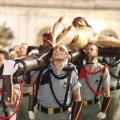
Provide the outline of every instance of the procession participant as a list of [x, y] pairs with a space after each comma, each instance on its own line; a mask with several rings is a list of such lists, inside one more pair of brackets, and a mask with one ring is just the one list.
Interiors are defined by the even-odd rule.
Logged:
[[14, 60], [16, 58], [18, 58], [18, 55], [15, 51], [11, 51], [9, 54], [11, 59]]
[[[5, 120], [9, 119], [12, 120], [16, 119], [16, 115], [15, 112], [17, 108], [17, 103], [19, 99], [20, 95], [20, 88], [19, 84], [13, 84], [13, 80], [11, 79], [9, 79], [11, 74], [12, 74], [17, 70], [18, 66], [14, 67], [13, 69], [9, 69], [9, 65], [6, 63], [7, 62], [5, 61], [10, 59], [9, 53], [8, 55], [7, 51], [3, 50], [0, 50], [0, 120], [7, 119]], [[15, 64], [14, 60], [13, 62], [12, 60], [11, 64]], [[8, 71], [10, 72], [8, 75]]]
[[[29, 117], [28, 111], [29, 101], [29, 95], [32, 90], [32, 87], [27, 88], [29, 87], [22, 87], [23, 89], [23, 96], [21, 105], [19, 110], [17, 114], [17, 119], [15, 120], [30, 120]], [[28, 45], [27, 43], [21, 43], [18, 50], [18, 57], [21, 58], [26, 56], [27, 55], [27, 51]]]
[[120, 103], [120, 59], [119, 59], [115, 57], [105, 57], [107, 58], [103, 58], [103, 62], [109, 66], [109, 69], [111, 78], [110, 83], [110, 87], [111, 101], [109, 106], [108, 111], [106, 115], [106, 119], [103, 120], [116, 120], [118, 119], [118, 115], [117, 115], [120, 105], [119, 107]]
[[[88, 120], [86, 119], [93, 120], [97, 120], [102, 119], [106, 117], [106, 113], [110, 102], [111, 97], [110, 99], [110, 77], [109, 72], [107, 66], [104, 66], [98, 62], [97, 58], [98, 54], [98, 48], [94, 44], [88, 43], [90, 44], [87, 44], [84, 51], [85, 53], [85, 59], [86, 63], [85, 64], [81, 69], [79, 74], [79, 78], [81, 85], [82, 83], [81, 92], [81, 97], [83, 101], [83, 105], [80, 116], [79, 115], [79, 120]], [[102, 105], [100, 110], [100, 105], [99, 98], [103, 91], [104, 95], [104, 99]], [[91, 112], [92, 110], [92, 114]]]
[[[39, 51], [41, 52], [42, 49], [43, 49], [43, 47], [46, 47], [46, 46], [52, 46], [53, 44], [52, 44], [52, 35], [51, 35], [51, 32], [48, 31], [48, 32], [45, 32], [42, 34], [42, 41], [43, 41], [43, 44], [39, 46], [37, 50], [37, 47], [34, 46], [29, 46], [27, 52], [28, 55], [32, 55], [32, 54], [42, 54], [42, 53], [39, 53]], [[34, 115], [34, 112], [36, 112], [36, 107], [35, 106], [37, 104], [36, 96], [37, 96], [37, 92], [38, 92], [38, 85], [39, 83], [33, 86], [33, 89], [32, 92], [30, 93], [30, 98], [29, 98], [29, 117], [30, 119], [35, 119], [35, 115]], [[33, 74], [31, 75], [32, 77], [31, 78], [34, 76], [36, 76], [37, 81], [41, 75], [42, 71], [44, 70], [44, 67], [43, 68], [39, 69], [39, 71], [34, 71], [32, 72]], [[38, 50], [39, 49], [39, 51]], [[37, 75], [39, 75], [37, 76]], [[35, 109], [35, 110], [34, 110]]]
[[[40, 80], [39, 85], [37, 97], [37, 99], [39, 106], [38, 110], [36, 114], [36, 120], [44, 119], [45, 120], [57, 120], [55, 119], [61, 120], [65, 120], [63, 119], [69, 120], [69, 115], [68, 108], [71, 106], [72, 102], [72, 92], [73, 94], [74, 102], [73, 107], [72, 116], [71, 120], [78, 119], [78, 115], [79, 116], [82, 104], [80, 94], [80, 86], [81, 86], [78, 80], [78, 77], [77, 72], [75, 66], [69, 63], [69, 65], [67, 62], [68, 58], [68, 51], [66, 47], [62, 44], [57, 44], [53, 49], [52, 57], [52, 61], [51, 62], [46, 68], [43, 72]], [[25, 83], [26, 86], [30, 86], [34, 84], [35, 84], [35, 77], [34, 77], [29, 85]]]

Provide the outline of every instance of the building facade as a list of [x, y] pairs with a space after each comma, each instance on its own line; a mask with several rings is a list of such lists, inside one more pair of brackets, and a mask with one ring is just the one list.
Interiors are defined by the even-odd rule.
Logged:
[[11, 43], [11, 45], [17, 45], [23, 42], [25, 42], [29, 44], [30, 45], [37, 45], [41, 44], [41, 35], [43, 32], [51, 30], [51, 28], [56, 21], [62, 16], [67, 18], [68, 20], [72, 22], [72, 20], [76, 17], [80, 16], [85, 18], [92, 27], [95, 32], [99, 34], [110, 34], [114, 35], [118, 38], [120, 39], [120, 26], [119, 28], [120, 20], [120, 4], [119, 0], [44, 0], [46, 1], [40, 0], [0, 0], [0, 25], [6, 23], [6, 26], [11, 27], [9, 28], [13, 31], [14, 37]]

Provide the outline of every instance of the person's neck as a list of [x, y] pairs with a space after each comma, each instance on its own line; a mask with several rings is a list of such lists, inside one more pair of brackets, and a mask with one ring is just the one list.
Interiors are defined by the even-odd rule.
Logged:
[[86, 61], [86, 64], [93, 64], [97, 61]]
[[93, 64], [98, 61], [96, 60], [98, 59], [94, 59], [90, 61], [86, 61], [86, 64]]
[[89, 70], [91, 70], [95, 62], [93, 61], [86, 61], [86, 63], [88, 67]]
[[87, 61], [86, 64], [93, 64], [95, 63], [91, 61]]
[[58, 73], [63, 65], [64, 61], [53, 61], [53, 64], [56, 71]]
[[90, 61], [86, 61], [87, 67], [88, 65], [89, 70], [91, 70], [94, 64], [97, 60], [98, 59], [94, 59]]

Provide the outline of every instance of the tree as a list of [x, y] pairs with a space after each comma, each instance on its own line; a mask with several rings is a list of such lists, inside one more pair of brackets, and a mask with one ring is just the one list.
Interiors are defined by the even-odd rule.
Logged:
[[6, 27], [6, 23], [2, 23], [4, 24], [0, 25], [0, 45], [3, 47], [5, 47], [11, 44], [11, 41], [14, 37], [13, 33], [9, 27]]

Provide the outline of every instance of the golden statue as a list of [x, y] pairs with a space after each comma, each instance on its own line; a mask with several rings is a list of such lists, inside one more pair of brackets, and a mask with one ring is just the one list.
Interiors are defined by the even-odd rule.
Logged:
[[61, 17], [60, 17], [58, 21], [53, 25], [52, 29], [51, 33], [52, 31], [53, 40], [53, 44], [59, 43], [63, 43], [68, 46], [71, 50], [78, 50], [82, 48], [86, 45], [88, 44], [86, 43], [91, 43], [95, 44], [99, 46], [104, 46], [119, 47], [120, 45], [120, 40], [119, 40], [112, 36], [109, 37], [105, 36], [100, 36], [94, 32], [92, 28], [87, 22], [84, 18], [80, 17], [76, 17], [73, 21], [71, 25], [69, 22], [65, 19], [67, 18]]

